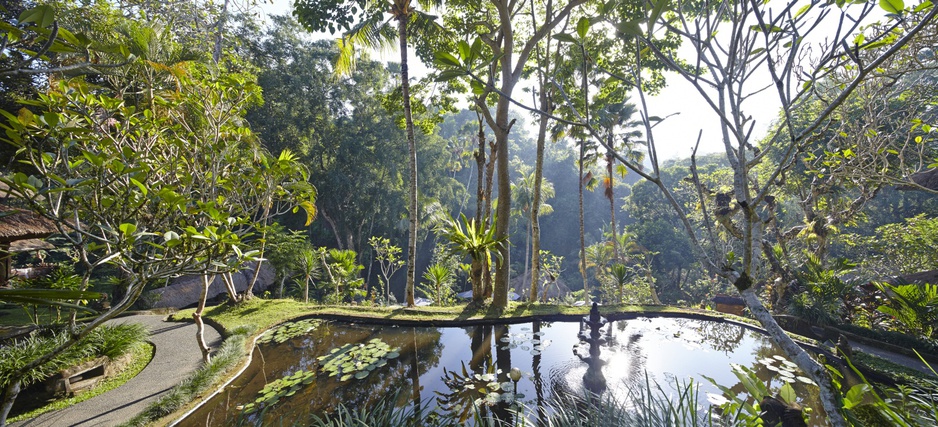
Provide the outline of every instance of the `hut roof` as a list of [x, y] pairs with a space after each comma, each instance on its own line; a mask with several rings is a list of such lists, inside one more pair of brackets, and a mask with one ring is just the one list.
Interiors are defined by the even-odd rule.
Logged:
[[909, 184], [899, 186], [898, 189], [903, 190], [921, 190], [920, 186], [932, 191], [938, 192], [938, 168], [934, 168], [932, 169], [915, 173], [910, 176], [910, 180], [917, 185]]
[[19, 240], [41, 238], [49, 236], [57, 231], [55, 225], [49, 220], [26, 210], [0, 205], [0, 243], [8, 243]]

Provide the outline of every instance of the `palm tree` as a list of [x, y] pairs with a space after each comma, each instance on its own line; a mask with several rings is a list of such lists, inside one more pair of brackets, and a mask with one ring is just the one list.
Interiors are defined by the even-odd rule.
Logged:
[[[434, 17], [418, 10], [413, 7], [411, 0], [394, 0], [390, 3], [380, 0], [367, 0], [362, 6], [364, 15], [359, 23], [346, 32], [340, 40], [340, 53], [336, 65], [336, 74], [346, 74], [354, 70], [357, 48], [373, 49], [390, 47], [397, 40], [401, 57], [401, 86], [410, 171], [408, 197], [409, 230], [405, 298], [407, 307], [413, 307], [416, 271], [416, 252], [418, 219], [417, 192], [416, 147], [411, 105], [408, 66], [408, 27], [412, 35], [424, 37], [434, 36], [442, 33], [442, 28], [434, 22]], [[335, 24], [324, 18], [342, 15], [344, 22], [350, 22], [349, 12], [355, 14], [356, 8], [345, 9], [343, 5], [334, 10], [324, 10], [320, 0], [296, 0], [295, 5], [299, 20], [310, 30], [319, 31], [329, 28]], [[442, 5], [441, 0], [417, 0], [421, 8], [428, 9]], [[396, 32], [390, 21], [397, 21]], [[386, 19], [385, 13], [390, 14], [390, 19]]]
[[443, 287], [449, 287], [453, 277], [453, 273], [447, 265], [440, 263], [435, 263], [428, 267], [423, 276], [426, 281], [426, 284], [432, 292], [435, 292], [434, 301], [438, 306], [444, 306], [444, 296]]
[[[401, 58], [401, 87], [408, 152], [409, 171], [410, 173], [408, 194], [409, 198], [408, 209], [409, 216], [407, 269], [406, 276], [405, 299], [407, 307], [414, 307], [417, 235], [418, 219], [416, 146], [410, 96], [408, 65], [408, 24], [426, 34], [436, 28], [432, 17], [414, 9], [410, 0], [393, 0], [388, 11], [397, 23], [397, 37]], [[390, 45], [390, 20], [384, 20], [383, 13], [374, 13], [342, 38], [336, 72], [350, 71], [354, 67], [355, 50], [358, 45], [370, 48]], [[419, 2], [421, 7], [428, 8], [439, 6], [439, 1], [424, 0]]]
[[[512, 197], [515, 201], [512, 212], [523, 219], [527, 219], [524, 264], [524, 277], [528, 277], [529, 265], [532, 272], [537, 268], [533, 265], [535, 261], [532, 255], [532, 246], [531, 242], [534, 235], [534, 220], [533, 216], [535, 208], [537, 208], [537, 216], [547, 215], [553, 212], [553, 207], [545, 202], [555, 195], [553, 184], [545, 179], [541, 179], [540, 194], [535, 192], [537, 178], [537, 170], [529, 173], [522, 172], [522, 176], [517, 181], [511, 185]], [[538, 293], [537, 281], [531, 281], [530, 301], [536, 301]], [[536, 199], [539, 203], [535, 207]]]
[[614, 195], [615, 175], [624, 176], [628, 170], [622, 165], [615, 167], [615, 152], [626, 152], [633, 158], [640, 157], [642, 153], [633, 149], [634, 145], [642, 143], [636, 139], [641, 136], [641, 132], [635, 129], [642, 123], [631, 118], [637, 111], [636, 105], [628, 103], [628, 97], [620, 103], [614, 103], [599, 111], [597, 117], [608, 145], [607, 152], [605, 156], [607, 176], [603, 179], [604, 193], [610, 203], [613, 252], [615, 260], [620, 260], [617, 233], [618, 226], [615, 217], [615, 199]]
[[309, 248], [301, 250], [297, 267], [302, 278], [304, 300], [305, 304], [309, 302], [309, 289], [314, 279], [319, 279], [321, 274], [323, 264], [321, 262], [319, 254], [316, 250]]

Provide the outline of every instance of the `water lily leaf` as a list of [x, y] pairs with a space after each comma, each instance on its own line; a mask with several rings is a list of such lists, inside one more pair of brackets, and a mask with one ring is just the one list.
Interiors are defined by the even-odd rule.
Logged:
[[356, 372], [354, 376], [357, 379], [362, 379], [368, 376], [369, 372], [368, 370], [363, 370]]
[[797, 376], [796, 379], [801, 382], [806, 384], [815, 385], [817, 384], [811, 379], [807, 377], [803, 376]]

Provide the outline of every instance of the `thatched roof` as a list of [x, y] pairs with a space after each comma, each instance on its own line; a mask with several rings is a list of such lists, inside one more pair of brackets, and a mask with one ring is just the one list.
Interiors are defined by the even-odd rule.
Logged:
[[53, 223], [49, 220], [26, 210], [0, 205], [0, 243], [9, 243], [15, 241], [27, 239], [43, 238], [49, 236], [57, 231]]
[[899, 186], [898, 190], [919, 190], [923, 187], [933, 191], [938, 191], [938, 168], [934, 168], [929, 170], [918, 172], [910, 176], [910, 180], [917, 185], [908, 184]]

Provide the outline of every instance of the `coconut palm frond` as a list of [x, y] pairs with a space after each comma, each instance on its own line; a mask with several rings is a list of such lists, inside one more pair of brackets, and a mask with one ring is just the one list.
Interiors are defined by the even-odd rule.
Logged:
[[355, 26], [338, 40], [339, 56], [336, 62], [335, 71], [336, 76], [349, 75], [354, 71], [359, 48], [384, 50], [393, 47], [398, 39], [397, 32], [393, 25], [380, 14], [372, 14]]
[[418, 11], [412, 13], [408, 22], [408, 35], [411, 36], [419, 35], [416, 41], [427, 40], [437, 40], [447, 34], [448, 30], [438, 23], [437, 16]]

